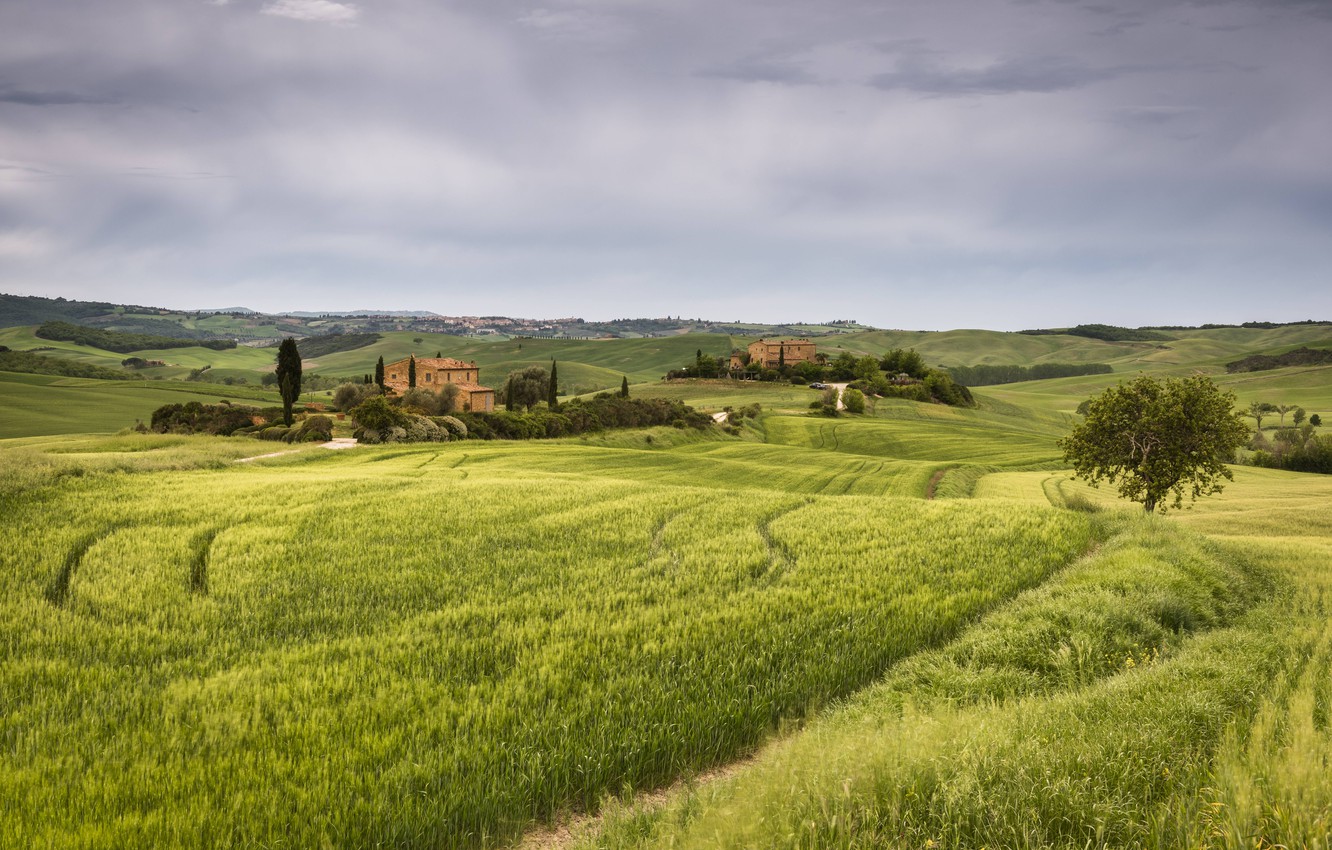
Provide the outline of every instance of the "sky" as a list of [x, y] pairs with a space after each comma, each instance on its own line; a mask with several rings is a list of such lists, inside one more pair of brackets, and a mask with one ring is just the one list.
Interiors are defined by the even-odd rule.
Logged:
[[727, 0], [48, 0], [0, 0], [0, 292], [188, 308], [248, 307], [261, 310], [420, 309], [446, 314], [607, 319], [666, 315], [769, 322], [853, 319], [881, 327], [922, 329], [1063, 327], [1090, 321], [1127, 325], [1332, 319], [1332, 0]]

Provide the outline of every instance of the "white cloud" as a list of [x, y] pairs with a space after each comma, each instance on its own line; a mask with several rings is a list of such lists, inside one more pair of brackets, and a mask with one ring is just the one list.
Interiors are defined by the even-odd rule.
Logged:
[[275, 0], [261, 10], [265, 14], [284, 17], [302, 21], [341, 24], [352, 23], [359, 15], [359, 9], [353, 5], [335, 2], [331, 0]]

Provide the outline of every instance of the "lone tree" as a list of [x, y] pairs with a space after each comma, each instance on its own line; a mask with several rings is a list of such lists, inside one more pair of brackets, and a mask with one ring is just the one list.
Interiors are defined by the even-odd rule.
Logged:
[[292, 409], [301, 392], [302, 366], [300, 356], [295, 339], [288, 336], [279, 346], [275, 373], [283, 404], [284, 424], [289, 428], [293, 422]]
[[[1209, 378], [1198, 376], [1160, 381], [1144, 376], [1106, 390], [1090, 399], [1085, 420], [1058, 444], [1077, 475], [1095, 486], [1103, 479], [1117, 484], [1120, 496], [1142, 503], [1147, 512], [1180, 507], [1187, 489], [1191, 499], [1222, 491], [1222, 480], [1233, 480], [1227, 464], [1249, 437], [1247, 426], [1234, 408], [1235, 394], [1220, 390]], [[1173, 492], [1173, 502], [1164, 501]]]
[[558, 390], [558, 378], [557, 365], [556, 361], [552, 358], [549, 377], [547, 397], [546, 399], [548, 406], [551, 410], [557, 410], [559, 405], [557, 396]]
[[620, 388], [619, 395], [622, 398], [629, 398], [630, 394], [629, 385], [627, 380], [627, 376], [622, 376], [622, 383]]

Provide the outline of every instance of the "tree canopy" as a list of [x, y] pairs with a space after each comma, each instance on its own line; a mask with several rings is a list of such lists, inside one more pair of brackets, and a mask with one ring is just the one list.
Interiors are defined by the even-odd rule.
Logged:
[[1234, 477], [1226, 465], [1234, 459], [1234, 452], [1248, 440], [1248, 430], [1239, 413], [1234, 412], [1235, 394], [1220, 389], [1208, 378], [1200, 375], [1187, 378], [1158, 380], [1144, 376], [1106, 390], [1090, 399], [1084, 421], [1059, 443], [1076, 474], [1096, 486], [1102, 479], [1116, 485], [1120, 496], [1141, 503], [1148, 512], [1181, 506], [1186, 492], [1193, 499], [1222, 491], [1222, 481]]
[[294, 338], [290, 337], [283, 340], [278, 350], [275, 374], [283, 402], [284, 424], [290, 428], [292, 422], [292, 408], [301, 392], [302, 366], [301, 357]]

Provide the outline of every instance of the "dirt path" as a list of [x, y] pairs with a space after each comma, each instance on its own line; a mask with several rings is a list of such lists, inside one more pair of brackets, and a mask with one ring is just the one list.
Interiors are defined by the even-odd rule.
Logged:
[[[603, 818], [599, 815], [587, 814], [573, 814], [564, 816], [553, 826], [533, 828], [514, 846], [514, 850], [566, 850], [580, 840], [594, 833]], [[674, 794], [691, 785], [701, 786], [728, 779], [748, 767], [756, 757], [752, 755], [685, 780], [681, 780], [667, 787], [639, 794], [634, 797], [632, 808], [636, 811], [652, 810], [664, 804]]]
[[832, 383], [827, 385], [837, 389], [836, 408], [839, 411], [846, 409], [843, 400], [843, 394], [849, 383]]
[[927, 485], [925, 496], [926, 500], [934, 500], [936, 493], [936, 488], [945, 475], [948, 470], [938, 470], [932, 476]]
[[[319, 445], [320, 449], [339, 450], [353, 448], [358, 444], [356, 438], [336, 438]], [[242, 463], [291, 454], [298, 452], [300, 450], [294, 449], [268, 453], [250, 457], [240, 458], [233, 462]]]

